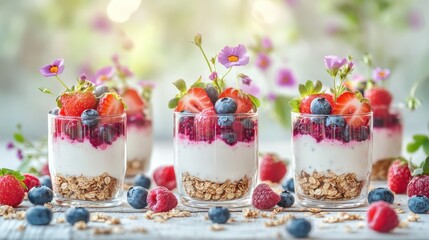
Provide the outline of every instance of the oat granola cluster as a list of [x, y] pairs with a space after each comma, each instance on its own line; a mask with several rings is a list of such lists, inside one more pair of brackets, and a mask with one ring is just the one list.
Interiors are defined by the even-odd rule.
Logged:
[[102, 175], [94, 177], [78, 176], [63, 176], [57, 173], [54, 178], [54, 191], [58, 192], [62, 196], [66, 198], [91, 201], [100, 201], [109, 200], [113, 198], [120, 189], [119, 183], [118, 179], [111, 176], [107, 173], [103, 173]]
[[132, 159], [134, 160], [129, 160], [127, 161], [126, 176], [128, 177], [137, 175], [137, 174], [145, 171], [146, 161], [147, 161], [146, 159], [142, 160], [136, 159]]
[[355, 173], [347, 173], [339, 175], [336, 174], [331, 171], [327, 171], [326, 173], [320, 173], [316, 171], [310, 174], [302, 170], [300, 175], [296, 176], [302, 193], [318, 200], [344, 200], [353, 199], [359, 196], [364, 184], [364, 180], [358, 180]]
[[197, 177], [192, 176], [188, 173], [183, 173], [182, 178], [183, 186], [185, 191], [190, 197], [206, 201], [220, 201], [231, 200], [243, 197], [245, 195], [249, 192], [251, 183], [251, 179], [249, 177], [245, 176], [241, 179], [237, 181], [233, 181], [228, 180], [222, 183], [219, 183], [201, 179]]
[[389, 158], [390, 159], [385, 159], [379, 160], [373, 163], [372, 168], [371, 176], [371, 180], [387, 180], [388, 170], [393, 161], [393, 159]]

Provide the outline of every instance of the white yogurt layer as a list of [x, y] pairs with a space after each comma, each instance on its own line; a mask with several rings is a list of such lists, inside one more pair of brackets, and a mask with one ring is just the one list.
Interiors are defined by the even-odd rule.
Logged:
[[87, 138], [82, 142], [72, 142], [66, 139], [55, 138], [50, 142], [49, 151], [49, 164], [51, 171], [66, 176], [80, 176], [80, 175], [92, 177], [101, 175], [105, 172], [114, 177], [120, 179], [124, 178], [126, 163], [125, 159], [126, 157], [124, 139], [126, 137], [120, 136], [112, 144], [103, 149], [93, 147]]
[[348, 143], [344, 143], [336, 140], [327, 139], [317, 142], [316, 139], [309, 135], [299, 135], [293, 137], [292, 144], [295, 172], [299, 173], [303, 170], [310, 174], [314, 171], [321, 172], [325, 172], [329, 170], [337, 174], [351, 173], [355, 173], [358, 179], [362, 180], [368, 177], [370, 169], [372, 145], [370, 140], [362, 141], [361, 142], [353, 141]]
[[374, 162], [388, 158], [396, 157], [401, 156], [402, 140], [402, 133], [401, 129], [395, 128], [374, 128], [373, 131], [373, 161]]
[[153, 139], [153, 129], [151, 125], [143, 127], [139, 127], [131, 124], [127, 128], [127, 160], [139, 160], [144, 161], [148, 163], [151, 156], [152, 151]]
[[207, 180], [220, 183], [227, 181], [225, 180], [237, 181], [241, 179], [245, 176], [252, 178], [256, 172], [258, 164], [257, 143], [252, 142], [248, 143], [244, 142], [237, 142], [235, 145], [231, 146], [227, 144], [221, 139], [217, 139], [211, 143], [205, 142], [197, 142], [176, 138], [175, 153], [175, 163], [176, 173], [181, 174], [186, 172], [193, 176], [197, 177], [203, 180]]

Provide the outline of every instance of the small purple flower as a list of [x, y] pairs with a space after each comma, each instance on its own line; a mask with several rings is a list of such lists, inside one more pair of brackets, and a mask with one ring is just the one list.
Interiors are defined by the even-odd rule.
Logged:
[[218, 78], [218, 73], [215, 71], [214, 71], [209, 75], [209, 79], [213, 81], [214, 80]]
[[294, 86], [296, 82], [296, 80], [291, 70], [286, 68], [281, 68], [278, 72], [276, 82], [279, 86], [283, 87], [287, 87]]
[[354, 66], [354, 63], [351, 61], [350, 61], [346, 64], [348, 64], [348, 68], [350, 72], [353, 68]]
[[234, 66], [243, 66], [249, 63], [249, 58], [250, 57], [246, 56], [247, 51], [244, 45], [240, 44], [236, 47], [231, 47], [225, 46], [218, 55], [218, 61], [227, 68], [230, 68]]
[[19, 160], [22, 160], [23, 158], [23, 154], [21, 149], [18, 149], [17, 152], [17, 156]]
[[353, 82], [362, 82], [366, 81], [366, 79], [364, 75], [360, 74], [357, 74], [353, 76], [352, 79]]
[[275, 101], [277, 99], [277, 95], [273, 92], [269, 92], [267, 95], [267, 100], [270, 101]]
[[259, 53], [256, 61], [256, 65], [262, 70], [264, 71], [269, 68], [269, 67], [271, 64], [271, 60], [268, 55], [267, 55], [264, 53]]
[[108, 67], [103, 67], [103, 68], [97, 71], [92, 81], [93, 82], [94, 82], [97, 84], [101, 84], [106, 82], [107, 81], [111, 80], [114, 74], [114, 68], [110, 66], [106, 66]]
[[7, 150], [8, 148], [9, 150], [14, 148], [15, 147], [13, 143], [14, 142], [8, 142], [7, 146]]
[[103, 14], [98, 14], [92, 19], [91, 24], [92, 28], [100, 32], [106, 33], [110, 31], [112, 27], [112, 25], [109, 19]]
[[250, 77], [244, 74], [240, 73], [239, 76], [239, 77], [241, 80], [243, 85], [245, 85], [249, 86], [251, 84], [252, 80]]
[[268, 50], [268, 51], [272, 49], [273, 46], [272, 43], [271, 39], [268, 37], [263, 37], [261, 41], [262, 49], [267, 50]]
[[131, 77], [133, 76], [133, 72], [131, 70], [130, 71], [128, 67], [120, 65], [121, 66], [118, 66], [120, 73], [125, 77]]
[[40, 67], [40, 72], [43, 76], [47, 77], [56, 76], [64, 71], [64, 64], [63, 66], [64, 60], [62, 59], [57, 59], [51, 64], [46, 65], [41, 68]]
[[260, 93], [260, 89], [256, 84], [252, 84], [248, 85], [244, 84], [241, 86], [241, 90], [256, 97], [259, 97]]
[[86, 81], [87, 79], [87, 75], [84, 73], [82, 73], [79, 78], [81, 79], [79, 80]]
[[338, 71], [343, 65], [347, 63], [347, 59], [345, 58], [341, 58], [337, 56], [336, 56], [328, 55], [330, 56], [325, 56], [324, 62], [325, 60], [325, 66], [332, 75], [335, 76], [337, 75]]
[[390, 70], [386, 68], [387, 69], [382, 69], [378, 67], [374, 69], [373, 74], [373, 79], [376, 81], [382, 81], [388, 78], [390, 74]]

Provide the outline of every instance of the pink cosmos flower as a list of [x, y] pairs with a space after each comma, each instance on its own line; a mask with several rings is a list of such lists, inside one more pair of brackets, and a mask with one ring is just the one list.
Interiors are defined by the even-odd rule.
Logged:
[[325, 56], [324, 62], [325, 60], [325, 66], [332, 75], [336, 76], [336, 73], [337, 75], [339, 69], [345, 64], [347, 63], [347, 59], [345, 58], [341, 58], [337, 56], [336, 56], [328, 55], [330, 56]]
[[267, 95], [267, 100], [270, 101], [275, 101], [277, 99], [277, 95], [273, 92], [269, 92]]
[[386, 68], [387, 69], [382, 69], [378, 67], [374, 69], [373, 74], [373, 79], [376, 81], [382, 81], [388, 78], [390, 74], [390, 70]]
[[209, 79], [213, 81], [214, 80], [218, 78], [218, 73], [215, 71], [214, 71], [209, 75]]
[[40, 72], [43, 76], [47, 77], [56, 76], [64, 71], [64, 64], [63, 66], [64, 60], [62, 59], [57, 59], [51, 64], [46, 65], [41, 68], [40, 67]]
[[282, 68], [278, 71], [277, 76], [276, 82], [279, 86], [283, 87], [287, 87], [294, 86], [296, 83], [296, 79], [291, 70], [286, 68]]
[[250, 57], [246, 56], [247, 51], [244, 45], [240, 44], [236, 47], [231, 47], [225, 46], [218, 55], [218, 61], [227, 68], [230, 68], [234, 66], [243, 66], [249, 63], [249, 58]]
[[268, 69], [271, 64], [271, 60], [268, 55], [267, 55], [264, 53], [259, 53], [256, 61], [256, 65], [262, 70], [264, 71]]
[[267, 50], [271, 50], [273, 46], [272, 43], [271, 39], [268, 37], [263, 37], [261, 41], [262, 49]]
[[244, 74], [240, 73], [242, 74], [239, 74], [239, 76], [241, 79], [243, 85], [247, 85], [247, 86], [251, 85], [252, 81], [252, 79], [248, 76]]
[[106, 82], [107, 81], [111, 80], [114, 74], [115, 70], [114, 68], [110, 66], [106, 66], [97, 71], [95, 75], [91, 81], [96, 83], [97, 84], [101, 84]]
[[260, 92], [261, 92], [259, 87], [255, 84], [250, 84], [248, 85], [244, 84], [241, 86], [241, 90], [243, 90], [243, 91], [256, 97], [259, 97], [260, 96]]
[[8, 142], [7, 147], [7, 149], [13, 149], [15, 147], [13, 143], [14, 142]]

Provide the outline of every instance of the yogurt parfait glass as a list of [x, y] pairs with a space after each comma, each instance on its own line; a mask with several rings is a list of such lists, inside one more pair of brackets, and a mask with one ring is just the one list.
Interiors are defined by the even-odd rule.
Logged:
[[[197, 113], [174, 112], [174, 164], [177, 181], [177, 189], [179, 197], [184, 204], [193, 207], [208, 208], [213, 206], [240, 207], [249, 205], [252, 191], [255, 186], [257, 179], [258, 157], [258, 113], [213, 114]], [[219, 122], [225, 121], [231, 121], [230, 126], [220, 126]]]
[[121, 115], [99, 116], [91, 120], [95, 123], [90, 126], [83, 124], [81, 117], [61, 116], [50, 113], [48, 116], [48, 153], [49, 165], [52, 178], [53, 188], [56, 203], [60, 205], [70, 205], [92, 207], [106, 207], [120, 205], [121, 203], [122, 187], [124, 182], [126, 166], [126, 129], [127, 121], [125, 112]]
[[373, 109], [374, 113], [373, 132], [373, 140], [374, 144], [373, 155], [372, 170], [371, 179], [376, 180], [386, 180], [389, 167], [394, 159], [401, 156], [403, 132], [401, 111], [399, 107], [379, 106], [374, 106]]
[[[343, 208], [356, 207], [366, 203], [371, 169], [373, 141], [372, 112], [337, 115], [318, 115], [292, 112], [292, 119], [293, 135], [292, 139], [293, 165], [295, 181], [295, 190], [296, 196], [301, 205], [308, 207], [329, 208]], [[365, 120], [365, 124], [356, 126], [348, 124], [355, 119]]]

